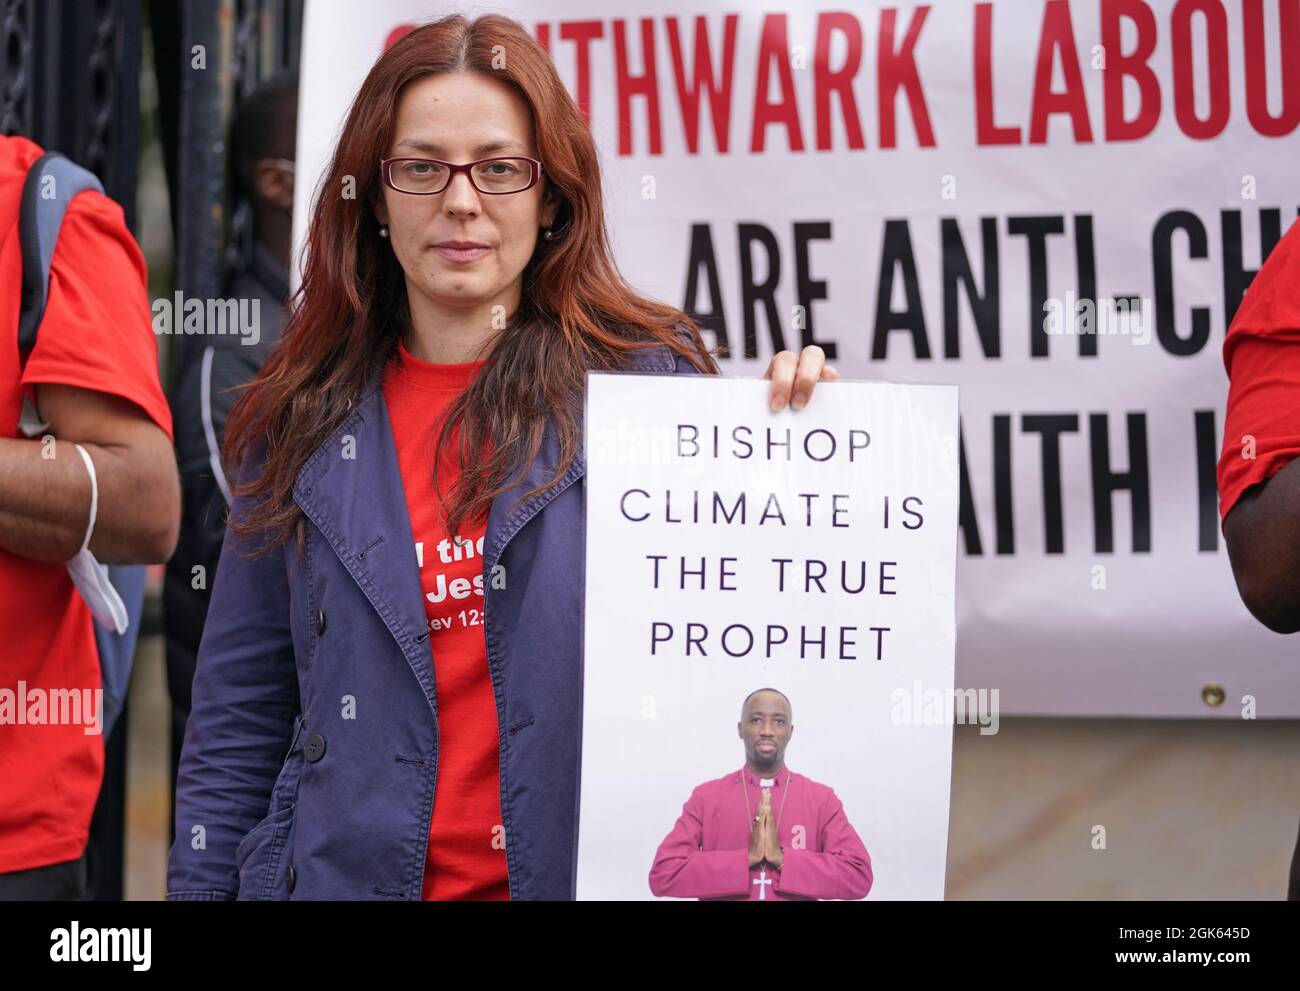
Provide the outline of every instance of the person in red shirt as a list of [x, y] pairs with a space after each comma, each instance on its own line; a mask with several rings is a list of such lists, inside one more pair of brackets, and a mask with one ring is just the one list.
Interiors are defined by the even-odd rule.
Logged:
[[[1223, 353], [1230, 384], [1222, 450], [1218, 465], [1218, 485], [1223, 532], [1239, 594], [1252, 615], [1272, 631], [1286, 635], [1300, 630], [1300, 460], [1300, 286], [1300, 222], [1294, 223], [1256, 275], [1227, 333]], [[1300, 837], [1292, 860], [1288, 898], [1300, 901]]]
[[[415, 541], [436, 680], [440, 751], [422, 899], [510, 899], [501, 814], [497, 710], [484, 641], [483, 582], [505, 578], [481, 573], [487, 518], [478, 517], [449, 534], [445, 521], [461, 471], [459, 434], [453, 430], [437, 459], [437, 486], [431, 469], [444, 419], [484, 366], [496, 335], [492, 307], [513, 311], [519, 306], [520, 278], [512, 273], [527, 263], [537, 198], [531, 194], [523, 158], [488, 161], [467, 175], [436, 177], [437, 166], [410, 157], [384, 164], [385, 201], [377, 216], [406, 274], [408, 306], [413, 326], [385, 368], [383, 387]], [[424, 77], [411, 83], [396, 111], [396, 152], [449, 147], [471, 160], [470, 123], [499, 136], [532, 132], [523, 102], [467, 73]], [[444, 101], [458, 144], [442, 146], [429, 141], [428, 106]], [[499, 238], [487, 221], [520, 236], [507, 238], [499, 254], [486, 247]], [[550, 217], [545, 217], [548, 239], [554, 231]], [[787, 373], [793, 385], [794, 361]]]
[[[90, 518], [91, 476], [73, 444], [79, 443], [94, 463], [98, 490], [97, 514], [89, 549], [101, 563], [161, 563], [171, 555], [179, 524], [179, 484], [171, 447], [171, 418], [158, 378], [157, 343], [151, 327], [144, 258], [125, 225], [121, 207], [95, 191], [81, 192], [69, 204], [51, 264], [47, 305], [34, 349], [22, 364], [16, 344], [23, 261], [18, 233], [21, 194], [29, 169], [44, 154], [39, 146], [21, 137], [0, 137], [0, 301], [7, 338], [0, 347], [0, 664], [0, 900], [85, 897], [84, 851], [103, 773], [104, 741], [85, 710], [79, 723], [52, 721], [60, 693], [102, 687], [91, 614], [64, 565], [79, 552]], [[24, 438], [18, 426], [24, 394], [33, 399], [49, 429], [42, 438]]]
[[415, 545], [429, 629], [428, 642], [433, 653], [442, 743], [422, 896], [426, 900], [509, 900], [509, 890], [501, 815], [498, 740], [496, 712], [483, 635], [484, 616], [483, 557], [486, 520], [462, 528], [458, 540], [448, 534], [444, 520], [445, 499], [460, 477], [455, 431], [439, 453], [436, 484], [432, 469], [437, 438], [450, 407], [483, 368], [485, 361], [437, 364], [418, 359], [399, 341], [396, 354], [386, 367], [383, 384]]

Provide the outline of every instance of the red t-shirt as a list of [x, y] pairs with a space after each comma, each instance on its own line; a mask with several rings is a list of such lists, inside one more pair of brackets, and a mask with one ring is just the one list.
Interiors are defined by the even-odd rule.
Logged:
[[[103, 772], [104, 740], [87, 722], [50, 724], [48, 715], [60, 689], [95, 690], [102, 687], [91, 615], [62, 564], [38, 563], [0, 549], [0, 874], [77, 859], [84, 850]], [[38, 383], [57, 383], [111, 394], [133, 402], [171, 436], [171, 416], [159, 383], [157, 341], [152, 329], [144, 258], [126, 226], [120, 206], [91, 190], [78, 195], [69, 206], [52, 260], [47, 306], [36, 343], [21, 375], [16, 344], [22, 265], [18, 223], [21, 192], [29, 168], [43, 151], [25, 138], [0, 138], [0, 398], [0, 438], [17, 438], [23, 390]]]
[[446, 531], [440, 509], [460, 474], [454, 438], [444, 449], [439, 465], [439, 494], [433, 486], [433, 453], [445, 413], [482, 368], [483, 362], [435, 365], [415, 358], [402, 345], [387, 368], [383, 386], [411, 521], [430, 631], [438, 704], [439, 761], [422, 898], [426, 900], [459, 899], [508, 900], [509, 892], [500, 808], [498, 715], [488, 667], [484, 635], [483, 554], [486, 522], [461, 529], [462, 544], [457, 548]]
[[1225, 338], [1223, 355], [1230, 382], [1221, 455], [1218, 466], [1221, 524], [1245, 490], [1272, 477], [1300, 453], [1300, 222], [1293, 223], [1252, 281]]

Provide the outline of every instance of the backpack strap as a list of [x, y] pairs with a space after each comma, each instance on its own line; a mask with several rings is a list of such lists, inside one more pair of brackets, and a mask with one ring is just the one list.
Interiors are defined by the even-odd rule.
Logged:
[[61, 226], [72, 199], [82, 191], [93, 190], [102, 194], [103, 188], [96, 176], [55, 151], [50, 151], [41, 156], [30, 168], [23, 186], [19, 226], [23, 273], [18, 330], [19, 359], [23, 362], [34, 346], [47, 303], [50, 269]]
[[[94, 175], [57, 152], [50, 151], [33, 163], [25, 179], [20, 207], [19, 230], [22, 264], [22, 281], [18, 330], [19, 362], [24, 365], [36, 342], [38, 332], [46, 310], [52, 259], [64, 219], [74, 196], [89, 189], [103, 194], [103, 187]], [[107, 568], [109, 582], [119, 594], [127, 613], [127, 629], [120, 635], [95, 618], [94, 630], [103, 690], [102, 729], [105, 742], [124, 707], [141, 622], [147, 568], [139, 565], [115, 565]], [[24, 394], [19, 430], [28, 437], [40, 435], [47, 429], [32, 401]]]
[[[50, 270], [61, 227], [72, 199], [81, 192], [91, 190], [103, 193], [103, 187], [95, 176], [55, 150], [44, 154], [32, 164], [25, 179], [20, 206], [19, 233], [22, 262], [22, 279], [18, 328], [18, 348], [20, 368], [24, 365], [36, 342], [38, 332], [47, 307]], [[31, 399], [24, 394], [19, 423], [20, 434], [29, 437], [40, 436], [48, 427]]]

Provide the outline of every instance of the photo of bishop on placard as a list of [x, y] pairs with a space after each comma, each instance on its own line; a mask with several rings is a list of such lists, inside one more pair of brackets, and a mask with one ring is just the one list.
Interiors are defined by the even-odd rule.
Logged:
[[864, 899], [873, 883], [871, 858], [833, 789], [788, 769], [784, 755], [793, 733], [792, 706], [787, 696], [770, 687], [752, 692], [743, 702], [738, 734], [744, 745], [745, 765], [739, 770], [695, 787], [673, 829], [658, 847], [648, 881], [653, 895], [705, 899], [768, 900]]

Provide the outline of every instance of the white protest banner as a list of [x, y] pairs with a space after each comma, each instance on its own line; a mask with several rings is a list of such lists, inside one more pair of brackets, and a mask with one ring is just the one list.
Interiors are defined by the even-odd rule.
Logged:
[[[612, 373], [588, 375], [586, 489], [587, 528], [582, 760], [577, 891], [579, 898], [649, 898], [648, 874], [659, 847], [695, 786], [739, 770], [746, 756], [737, 731], [742, 701], [757, 688], [775, 687], [790, 700], [793, 729], [785, 761], [791, 771], [833, 789], [875, 867], [871, 898], [942, 898], [945, 869], [953, 720], [954, 582], [957, 505], [957, 388], [822, 382], [805, 410], [769, 412], [763, 381]], [[794, 790], [784, 827], [814, 852], [824, 833], [806, 822], [809, 784]], [[746, 816], [739, 791], [721, 815], [743, 825]]]
[[[616, 0], [551, 0], [489, 7], [520, 19], [551, 53], [561, 78], [587, 114], [601, 155], [608, 226], [619, 265], [638, 289], [684, 308], [731, 351], [724, 373], [760, 375], [774, 351], [819, 343], [846, 378], [962, 385], [958, 684], [1001, 691], [1004, 713], [1241, 717], [1247, 697], [1260, 717], [1300, 716], [1294, 644], [1261, 628], [1240, 604], [1219, 530], [1215, 483], [1227, 387], [1221, 356], [1222, 337], [1253, 275], [1300, 208], [1294, 165], [1300, 154], [1300, 13], [1294, 0], [1007, 0], [837, 5]], [[409, 27], [453, 11], [489, 13], [482, 5], [377, 0], [364, 4], [309, 0], [304, 34], [296, 221], [300, 244], [309, 200], [360, 80], [387, 43]]]

